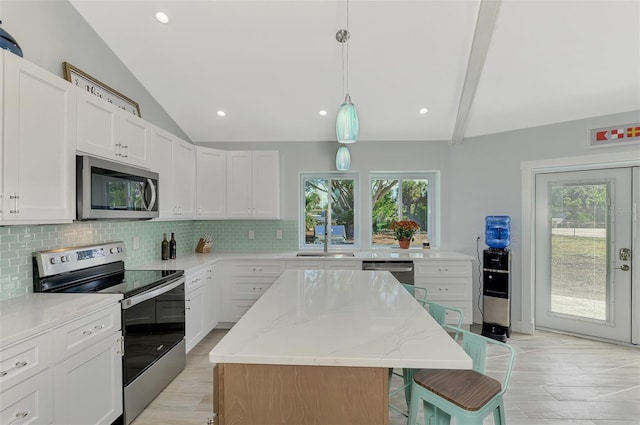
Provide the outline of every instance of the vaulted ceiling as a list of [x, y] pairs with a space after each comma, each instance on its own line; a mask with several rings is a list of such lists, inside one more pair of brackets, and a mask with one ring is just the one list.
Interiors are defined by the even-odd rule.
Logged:
[[[271, 141], [335, 141], [335, 114], [343, 99], [343, 45], [336, 41], [335, 32], [347, 26], [347, 9], [351, 38], [348, 44], [348, 90], [360, 116], [360, 140], [461, 141], [468, 137], [640, 109], [640, 0], [349, 0], [348, 8], [345, 0], [165, 0], [69, 0], [79, 12], [194, 142]], [[168, 24], [160, 24], [153, 16], [161, 10], [171, 18]], [[426, 116], [417, 112], [428, 107]]]

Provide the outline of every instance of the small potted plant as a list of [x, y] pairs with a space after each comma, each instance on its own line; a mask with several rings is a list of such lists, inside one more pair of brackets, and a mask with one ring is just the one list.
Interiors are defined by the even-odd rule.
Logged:
[[411, 220], [392, 221], [390, 228], [393, 232], [394, 238], [399, 241], [400, 248], [405, 249], [409, 248], [410, 243], [412, 239], [415, 234], [420, 228], [419, 224], [415, 221]]

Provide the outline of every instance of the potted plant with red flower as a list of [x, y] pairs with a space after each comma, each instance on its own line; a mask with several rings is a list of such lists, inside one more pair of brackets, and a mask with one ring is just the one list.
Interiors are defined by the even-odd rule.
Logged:
[[400, 248], [405, 249], [409, 248], [409, 245], [412, 239], [415, 234], [420, 228], [419, 224], [415, 221], [411, 220], [392, 221], [390, 228], [393, 232], [394, 238], [399, 241]]

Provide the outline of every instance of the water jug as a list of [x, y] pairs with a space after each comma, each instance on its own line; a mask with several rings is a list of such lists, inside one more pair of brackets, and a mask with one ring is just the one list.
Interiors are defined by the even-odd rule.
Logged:
[[487, 216], [486, 219], [485, 240], [485, 244], [492, 248], [505, 248], [509, 246], [510, 242], [510, 216]]

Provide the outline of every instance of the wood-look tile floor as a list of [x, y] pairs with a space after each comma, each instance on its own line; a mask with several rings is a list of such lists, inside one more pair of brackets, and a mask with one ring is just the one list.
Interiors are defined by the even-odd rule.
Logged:
[[[517, 351], [516, 361], [508, 391], [505, 396], [507, 422], [511, 425], [640, 425], [640, 349], [584, 339], [542, 331], [538, 331], [535, 335], [513, 334], [509, 342]], [[212, 399], [213, 383], [212, 368], [208, 360], [208, 353], [225, 334], [226, 330], [214, 330], [201, 341], [188, 355], [186, 368], [136, 419], [132, 425], [205, 425], [212, 412]], [[495, 357], [490, 353], [487, 372], [497, 378], [504, 370], [504, 357]], [[406, 425], [406, 418], [390, 410], [389, 425]], [[390, 401], [402, 409], [406, 409], [403, 397], [399, 394]], [[493, 420], [490, 416], [484, 423], [493, 425]], [[391, 387], [399, 383], [399, 379], [395, 377]]]

